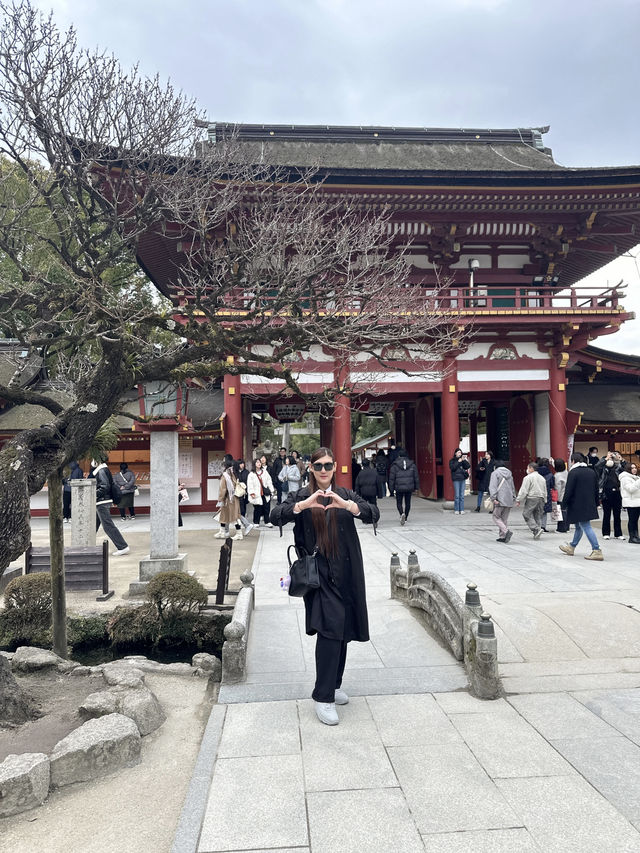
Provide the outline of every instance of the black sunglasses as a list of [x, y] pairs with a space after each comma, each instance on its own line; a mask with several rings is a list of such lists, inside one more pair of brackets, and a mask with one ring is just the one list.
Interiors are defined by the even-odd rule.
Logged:
[[327, 472], [334, 470], [334, 462], [321, 463], [317, 462], [313, 463], [313, 467], [314, 471], [319, 472], [323, 470]]

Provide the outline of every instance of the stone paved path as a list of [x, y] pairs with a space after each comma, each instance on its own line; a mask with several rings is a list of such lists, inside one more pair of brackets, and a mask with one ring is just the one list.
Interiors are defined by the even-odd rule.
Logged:
[[[378, 537], [362, 527], [372, 642], [350, 646], [344, 685], [353, 699], [339, 711], [342, 723], [336, 727], [324, 727], [316, 720], [309, 695], [313, 677], [313, 639], [304, 635], [301, 603], [289, 599], [278, 587], [290, 534], [281, 540], [277, 531], [264, 531], [255, 557], [256, 607], [250, 636], [247, 684], [222, 687], [205, 736], [173, 852], [256, 851], [401, 851], [513, 853], [533, 851], [639, 853], [640, 837], [640, 548], [624, 542], [604, 542], [605, 563], [583, 561], [584, 544], [571, 559], [557, 549], [566, 537], [551, 533], [534, 543], [516, 510], [513, 541], [507, 546], [495, 542], [496, 532], [487, 513], [452, 516], [437, 505], [418, 500], [407, 525], [400, 528], [392, 501], [386, 499]], [[389, 598], [388, 570], [391, 551], [397, 549], [404, 564], [410, 547], [416, 550], [421, 566], [440, 573], [463, 595], [468, 581], [477, 582], [483, 605], [495, 618], [506, 699], [483, 703], [468, 695], [463, 668], [423, 628], [412, 611]]]

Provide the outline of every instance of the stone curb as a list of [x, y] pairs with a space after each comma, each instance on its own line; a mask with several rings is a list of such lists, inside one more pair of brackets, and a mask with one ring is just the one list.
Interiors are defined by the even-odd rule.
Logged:
[[171, 853], [196, 853], [208, 801], [208, 796], [226, 713], [226, 705], [214, 705], [205, 730], [189, 787], [185, 799], [171, 849]]

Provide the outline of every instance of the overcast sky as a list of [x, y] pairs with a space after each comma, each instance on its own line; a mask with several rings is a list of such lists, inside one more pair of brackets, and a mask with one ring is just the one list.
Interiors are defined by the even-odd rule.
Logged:
[[[197, 98], [209, 120], [254, 123], [378, 125], [426, 127], [552, 127], [545, 140], [559, 163], [568, 166], [639, 165], [640, 116], [636, 89], [640, 78], [640, 0], [344, 0], [109, 0], [36, 0], [43, 10], [53, 9], [59, 26], [75, 25], [81, 45], [113, 52], [125, 67], [138, 62], [143, 74], [170, 77], [175, 85]], [[604, 348], [640, 354], [640, 260], [622, 259], [591, 278], [597, 284], [624, 278], [629, 284], [626, 305], [639, 315], [620, 332], [593, 342]]]

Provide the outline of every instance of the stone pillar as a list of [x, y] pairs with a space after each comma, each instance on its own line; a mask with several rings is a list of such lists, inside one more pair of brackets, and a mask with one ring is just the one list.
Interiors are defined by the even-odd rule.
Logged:
[[70, 481], [71, 487], [71, 545], [75, 547], [88, 547], [96, 545], [96, 479], [75, 479]]
[[225, 416], [224, 421], [225, 451], [235, 459], [240, 459], [243, 455], [243, 429], [241, 383], [239, 376], [225, 375], [224, 380], [224, 404]]
[[178, 554], [178, 508], [177, 495], [178, 473], [178, 424], [174, 422], [166, 423], [155, 422], [149, 425], [150, 437], [150, 482], [151, 486], [150, 523], [150, 554], [141, 560], [139, 566], [139, 575], [140, 583], [131, 583], [130, 588], [130, 596], [144, 592], [145, 583], [158, 573], [170, 571], [187, 571], [187, 554]]
[[558, 458], [566, 460], [568, 452], [568, 432], [566, 420], [566, 372], [564, 367], [559, 367], [555, 357], [551, 360], [550, 373], [549, 412], [550, 445], [552, 459]]
[[351, 401], [347, 395], [337, 395], [335, 401], [334, 420], [333, 450], [337, 467], [336, 472], [336, 484], [349, 489], [352, 489], [351, 462]]
[[443, 475], [443, 489], [445, 501], [454, 501], [454, 489], [449, 470], [449, 462], [459, 444], [458, 386], [457, 381], [457, 374], [454, 365], [452, 370], [448, 371], [443, 379], [443, 386], [441, 404], [441, 424]]

